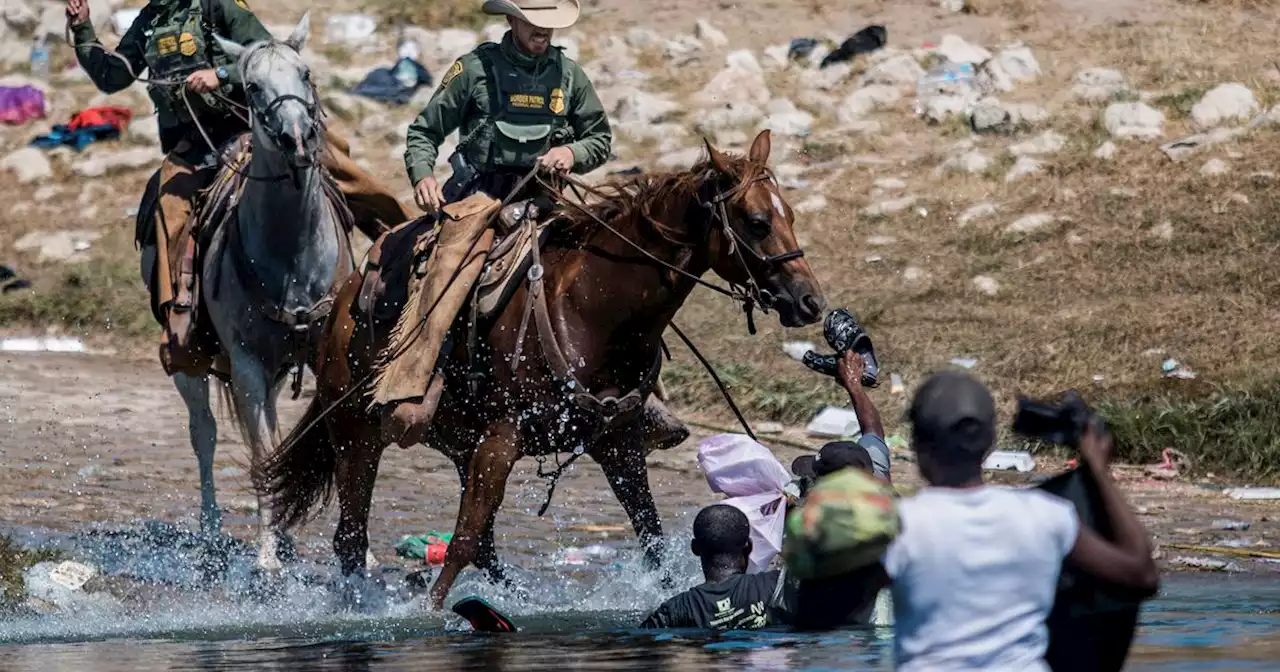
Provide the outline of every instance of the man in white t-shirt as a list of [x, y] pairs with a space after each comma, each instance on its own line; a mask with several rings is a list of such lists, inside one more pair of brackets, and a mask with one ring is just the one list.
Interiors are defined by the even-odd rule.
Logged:
[[902, 530], [882, 560], [890, 580], [895, 614], [895, 652], [896, 670], [942, 672], [964, 670], [1049, 670], [1044, 658], [1048, 645], [1046, 619], [1051, 611], [1062, 564], [1067, 560], [1094, 576], [1153, 595], [1159, 586], [1148, 537], [1109, 476], [1110, 438], [1093, 426], [1080, 443], [1080, 454], [1096, 480], [1117, 541], [1109, 542], [1079, 523], [1073, 504], [1041, 491], [983, 485], [982, 462], [997, 440], [994, 399], [982, 384], [961, 372], [942, 372], [930, 378], [919, 390], [909, 411], [919, 470], [930, 486], [899, 502]]

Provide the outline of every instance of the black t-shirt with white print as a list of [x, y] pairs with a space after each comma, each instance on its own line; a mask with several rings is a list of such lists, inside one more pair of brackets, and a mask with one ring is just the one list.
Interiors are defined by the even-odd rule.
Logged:
[[640, 624], [640, 628], [691, 628], [723, 630], [746, 630], [790, 623], [795, 590], [788, 586], [781, 569], [754, 574], [737, 574], [719, 583], [705, 583], [670, 598]]

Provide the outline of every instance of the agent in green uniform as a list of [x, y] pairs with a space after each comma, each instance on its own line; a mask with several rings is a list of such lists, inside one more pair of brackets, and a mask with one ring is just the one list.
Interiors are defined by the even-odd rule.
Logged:
[[[484, 225], [501, 201], [536, 164], [556, 172], [588, 173], [604, 164], [610, 156], [612, 134], [605, 110], [582, 68], [551, 43], [553, 31], [574, 25], [580, 14], [579, 0], [486, 0], [481, 9], [487, 14], [506, 15], [510, 28], [499, 43], [486, 43], [458, 59], [442, 77], [438, 90], [407, 131], [405, 162], [418, 205], [428, 212], [443, 211], [437, 244], [428, 263], [422, 305], [437, 306], [406, 350], [389, 364], [374, 393], [374, 403], [391, 406], [391, 432], [397, 436], [418, 431], [433, 415], [426, 384], [442, 384], [442, 377], [430, 377], [448, 329], [482, 269], [483, 259], [495, 234]], [[441, 185], [433, 173], [441, 143], [456, 129], [462, 138], [450, 162], [454, 171], [447, 184]], [[685, 430], [659, 405], [649, 417], [670, 433], [665, 438], [685, 437]], [[532, 192], [514, 196], [519, 200], [536, 194]]]
[[[216, 148], [250, 129], [226, 101], [246, 102], [235, 61], [222, 52], [213, 34], [244, 45], [273, 38], [243, 0], [150, 0], [117, 45], [114, 56], [103, 48], [90, 21], [89, 0], [66, 0], [66, 14], [76, 48], [77, 61], [100, 90], [109, 94], [128, 88], [145, 69], [151, 79], [182, 80], [184, 87], [151, 85], [148, 91], [157, 111], [164, 160], [153, 182], [159, 181], [154, 242], [143, 240], [144, 263], [153, 254], [156, 266], [152, 288], [154, 304], [167, 330], [163, 342], [176, 347], [168, 331], [168, 309], [174, 297], [173, 269], [181, 259], [174, 243], [191, 216], [196, 194], [215, 177], [218, 159]], [[351, 160], [346, 142], [326, 131], [327, 148], [321, 154], [323, 163], [348, 199], [360, 229], [373, 238], [383, 229], [412, 218], [411, 211]], [[181, 353], [170, 352], [172, 361], [183, 361]]]

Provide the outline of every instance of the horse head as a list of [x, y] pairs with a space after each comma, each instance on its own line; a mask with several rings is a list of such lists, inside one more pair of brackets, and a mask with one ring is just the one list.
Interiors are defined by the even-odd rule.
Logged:
[[320, 148], [322, 135], [318, 95], [309, 70], [300, 53], [309, 33], [309, 11], [284, 41], [266, 40], [246, 46], [215, 36], [225, 53], [237, 60], [250, 112], [250, 120], [256, 144], [274, 150], [282, 155], [293, 169], [315, 166], [315, 157]]
[[786, 327], [800, 327], [820, 321], [826, 305], [826, 299], [800, 248], [794, 233], [794, 213], [783, 197], [768, 165], [771, 147], [770, 132], [764, 129], [755, 139], [746, 157], [728, 156], [706, 142], [711, 172], [699, 197], [710, 210], [713, 229], [711, 239], [711, 268], [728, 282], [750, 288], [764, 307], [777, 310], [781, 324]]

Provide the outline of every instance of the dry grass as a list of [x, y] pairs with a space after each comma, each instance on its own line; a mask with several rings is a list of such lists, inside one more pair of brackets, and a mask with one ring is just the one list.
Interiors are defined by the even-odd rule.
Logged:
[[1042, 0], [966, 0], [964, 7], [964, 12], [980, 16], [994, 16], [1017, 20], [1029, 18], [1042, 11], [1046, 3]]
[[490, 19], [480, 11], [480, 3], [474, 0], [429, 0], [414, 2], [404, 2], [404, 0], [368, 0], [363, 9], [393, 24], [411, 25], [431, 29], [450, 27], [479, 29]]
[[57, 560], [60, 554], [50, 551], [30, 551], [22, 548], [9, 537], [0, 535], [0, 614], [17, 607], [25, 598], [23, 574], [28, 568], [40, 562]]

